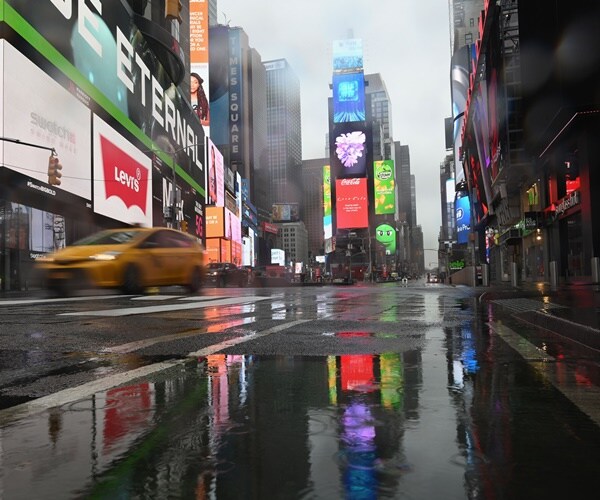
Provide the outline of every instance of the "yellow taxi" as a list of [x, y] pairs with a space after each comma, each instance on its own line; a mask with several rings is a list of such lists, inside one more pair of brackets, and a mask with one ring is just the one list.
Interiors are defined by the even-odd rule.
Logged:
[[117, 288], [128, 294], [139, 294], [149, 287], [180, 285], [186, 287], [193, 293], [198, 291], [204, 283], [206, 274], [205, 253], [203, 246], [196, 238], [184, 232], [164, 227], [147, 228], [141, 227], [128, 227], [119, 229], [105, 230], [87, 237], [56, 252], [37, 259], [36, 269], [44, 287], [63, 295], [74, 289], [91, 288]]

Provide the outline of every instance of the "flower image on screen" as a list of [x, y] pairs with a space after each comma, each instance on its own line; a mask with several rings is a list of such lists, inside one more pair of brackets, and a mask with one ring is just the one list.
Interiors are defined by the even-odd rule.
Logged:
[[342, 134], [336, 138], [336, 155], [343, 165], [344, 167], [349, 168], [355, 165], [363, 155], [365, 147], [366, 135], [361, 131], [356, 131]]

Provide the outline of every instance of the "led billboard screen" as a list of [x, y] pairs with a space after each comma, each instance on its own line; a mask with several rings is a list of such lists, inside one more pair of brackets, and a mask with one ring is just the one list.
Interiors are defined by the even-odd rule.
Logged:
[[323, 213], [324, 239], [327, 240], [332, 237], [332, 197], [331, 186], [330, 165], [323, 166]]
[[272, 218], [273, 222], [295, 222], [299, 220], [299, 203], [279, 203], [272, 205]]
[[206, 228], [205, 235], [208, 242], [208, 238], [225, 237], [224, 216], [224, 208], [220, 207], [212, 207], [208, 206], [210, 207], [206, 207], [206, 213], [205, 217], [206, 221]]
[[90, 158], [91, 154], [91, 111], [75, 97], [30, 61], [10, 44], [2, 40], [0, 44], [4, 55], [3, 60], [5, 69], [10, 72], [10, 77], [3, 78], [4, 88], [2, 95], [3, 125], [3, 136], [17, 139], [24, 143], [29, 143], [55, 149], [62, 167], [60, 180], [57, 184], [48, 177], [48, 164], [50, 151], [11, 142], [2, 142], [4, 154], [2, 164], [8, 168], [44, 183], [51, 184], [52, 192], [64, 191], [88, 200], [92, 197], [92, 188]]
[[207, 172], [207, 179], [206, 204], [223, 207], [225, 203], [224, 184], [224, 167], [223, 156], [217, 147], [210, 138], [207, 139], [208, 149], [208, 156], [207, 163], [208, 167]]
[[457, 241], [459, 244], [463, 244], [467, 243], [470, 230], [470, 204], [468, 195], [462, 192], [458, 192], [455, 204], [456, 218]]
[[364, 228], [368, 227], [367, 179], [363, 178], [353, 178], [349, 179], [336, 179], [336, 220], [338, 229], [349, 229]]
[[355, 123], [345, 123], [335, 124], [330, 135], [330, 154], [332, 174], [335, 178], [344, 177], [362, 177], [366, 175], [368, 138], [366, 125], [362, 122]]
[[362, 39], [343, 39], [333, 41], [333, 73], [355, 72], [363, 70], [363, 56]]
[[395, 191], [394, 164], [393, 160], [374, 161], [374, 192], [375, 214], [379, 215], [395, 213]]
[[364, 74], [361, 72], [355, 73], [333, 74], [333, 118], [334, 123], [352, 122], [358, 122], [366, 120]]
[[152, 163], [150, 158], [141, 152], [106, 123], [98, 117], [94, 115], [94, 212], [101, 214], [126, 223], [138, 223], [144, 226], [152, 226]]
[[191, 79], [190, 83], [191, 97], [190, 102], [200, 121], [204, 128], [205, 135], [208, 137], [210, 133], [209, 127], [210, 123], [209, 96], [209, 45], [208, 41], [209, 29], [208, 1], [200, 0], [190, 0], [189, 4], [190, 26], [190, 59]]

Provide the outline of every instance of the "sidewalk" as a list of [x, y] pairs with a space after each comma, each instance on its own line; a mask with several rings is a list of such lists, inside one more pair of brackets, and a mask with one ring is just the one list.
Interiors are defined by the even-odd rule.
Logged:
[[522, 319], [539, 327], [570, 338], [595, 349], [600, 350], [600, 286], [596, 284], [563, 284], [553, 288], [547, 283], [522, 283], [516, 288], [509, 285], [494, 285], [487, 287], [478, 287], [481, 291], [479, 298], [481, 302], [492, 302], [508, 310]]

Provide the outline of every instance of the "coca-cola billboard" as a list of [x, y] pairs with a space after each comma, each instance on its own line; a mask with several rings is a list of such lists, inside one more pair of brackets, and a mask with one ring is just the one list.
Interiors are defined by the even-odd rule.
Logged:
[[336, 179], [336, 220], [338, 229], [349, 229], [364, 228], [368, 227], [368, 211], [367, 182], [366, 178], [350, 178], [346, 179]]

